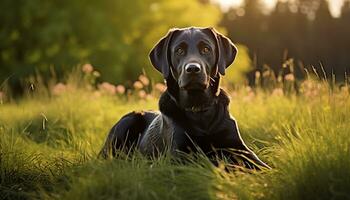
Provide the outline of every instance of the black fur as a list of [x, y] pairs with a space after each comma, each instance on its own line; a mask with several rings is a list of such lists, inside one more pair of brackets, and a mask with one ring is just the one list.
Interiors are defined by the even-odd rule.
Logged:
[[[219, 87], [220, 77], [235, 58], [237, 50], [230, 40], [211, 28], [192, 28], [172, 29], [154, 48], [150, 54], [150, 59], [155, 68], [163, 73], [168, 88], [161, 96], [159, 100], [159, 107], [160, 113], [150, 112], [133, 112], [126, 115], [112, 128], [102, 149], [100, 155], [105, 158], [111, 156], [115, 157], [118, 151], [128, 151], [134, 148], [139, 149], [143, 154], [152, 156], [169, 151], [173, 154], [194, 152], [199, 149], [210, 157], [219, 157], [224, 156], [237, 165], [241, 159], [243, 165], [250, 168], [269, 167], [256, 156], [244, 143], [241, 137], [235, 120], [230, 116], [228, 108], [230, 100], [226, 93]], [[200, 68], [200, 72], [185, 71], [188, 63], [197, 63]]]

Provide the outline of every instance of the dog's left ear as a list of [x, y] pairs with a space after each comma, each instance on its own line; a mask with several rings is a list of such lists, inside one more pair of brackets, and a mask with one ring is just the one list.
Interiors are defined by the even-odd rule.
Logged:
[[237, 54], [238, 50], [235, 45], [234, 45], [230, 39], [216, 31], [214, 28], [209, 28], [213, 34], [216, 40], [217, 48], [217, 62], [218, 70], [221, 75], [225, 75], [225, 69], [231, 65], [235, 59]]
[[162, 73], [165, 79], [167, 79], [169, 75], [170, 67], [169, 62], [169, 55], [168, 51], [169, 49], [168, 47], [171, 40], [173, 34], [177, 29], [171, 29], [158, 43], [154, 46], [149, 55], [150, 60], [152, 64], [158, 71]]

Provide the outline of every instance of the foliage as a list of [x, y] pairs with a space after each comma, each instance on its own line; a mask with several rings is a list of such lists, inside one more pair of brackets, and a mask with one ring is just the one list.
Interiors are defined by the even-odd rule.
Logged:
[[236, 45], [238, 49], [238, 53], [235, 60], [233, 64], [227, 68], [226, 73], [224, 78], [225, 82], [232, 84], [246, 83], [246, 74], [253, 69], [252, 62], [250, 58], [249, 57], [249, 53], [247, 48], [243, 45]]
[[350, 129], [350, 92], [348, 82], [343, 86], [339, 87], [322, 79], [318, 80], [310, 76], [306, 81], [293, 84], [296, 80], [292, 74], [282, 77], [282, 82], [274, 82], [276, 78], [270, 73], [264, 73], [257, 77], [265, 80], [270, 79], [271, 87], [258, 85], [256, 89], [242, 85], [233, 90], [228, 91], [232, 98], [230, 110], [237, 120], [244, 140], [261, 158], [272, 166], [272, 170], [260, 172], [240, 170], [226, 171], [224, 161], [216, 168], [202, 155], [198, 159], [190, 158], [190, 163], [178, 163], [166, 155], [158, 159], [149, 160], [137, 154], [132, 156], [113, 160], [101, 160], [96, 158], [109, 129], [122, 115], [132, 110], [156, 109], [156, 98], [145, 98], [137, 96], [141, 90], [154, 97], [160, 94], [148, 88], [145, 76], [140, 76], [132, 91], [117, 92], [111, 93], [112, 84], [95, 87], [92, 75], [95, 69], [85, 66], [83, 74], [76, 70], [62, 83], [55, 82], [48, 88], [36, 82], [35, 90], [29, 91], [26, 97], [16, 102], [8, 98], [0, 103], [0, 199], [162, 199], [321, 199], [349, 199], [350, 170], [348, 130]]
[[[297, 78], [305, 78], [303, 71], [304, 66], [314, 66], [320, 74], [324, 69], [328, 77], [332, 77], [334, 73], [338, 81], [344, 80], [345, 73], [349, 73], [350, 68], [349, 65], [350, 60], [348, 55], [350, 43], [349, 37], [350, 31], [348, 24], [350, 23], [349, 13], [350, 7], [350, 2], [346, 0], [342, 8], [341, 16], [334, 18], [330, 12], [327, 0], [288, 0], [286, 1], [278, 0], [276, 6], [271, 11], [267, 12], [261, 4], [262, 0], [246, 0], [242, 7], [234, 8], [225, 13], [221, 25], [227, 29], [230, 37], [235, 41], [248, 46], [250, 58], [254, 61], [254, 66], [260, 70], [263, 68], [265, 64], [269, 65], [275, 72], [279, 70], [285, 59], [294, 58], [297, 64], [295, 71]], [[252, 83], [254, 80], [254, 71], [249, 78]]]
[[60, 76], [64, 71], [80, 63], [91, 63], [103, 73], [105, 81], [122, 82], [135, 78], [144, 68], [150, 76], [159, 78], [150, 65], [148, 58], [148, 53], [154, 44], [172, 27], [199, 26], [216, 26], [221, 18], [221, 14], [218, 7], [204, 2], [180, 0], [139, 0], [133, 1], [121, 0], [95, 1], [89, 0], [79, 1], [75, 0], [49, 1], [35, 0], [31, 1], [11, 0], [1, 0], [0, 5], [1, 9], [0, 16], [0, 38], [1, 42], [0, 47], [0, 80], [2, 81], [8, 78], [15, 81], [37, 71], [49, 73], [53, 65]]

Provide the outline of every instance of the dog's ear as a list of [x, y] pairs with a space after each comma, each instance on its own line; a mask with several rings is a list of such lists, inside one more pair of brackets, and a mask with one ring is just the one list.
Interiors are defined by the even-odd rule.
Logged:
[[158, 71], [162, 73], [165, 79], [169, 76], [170, 67], [169, 62], [170, 64], [169, 55], [169, 44], [173, 35], [174, 32], [178, 30], [179, 29], [172, 29], [162, 38], [161, 38], [159, 42], [154, 46], [149, 55], [150, 60], [152, 64]]
[[231, 65], [235, 59], [236, 55], [238, 51], [236, 47], [232, 42], [230, 39], [216, 31], [214, 28], [209, 28], [212, 32], [216, 40], [217, 48], [217, 62], [218, 70], [221, 75], [225, 75], [225, 69]]

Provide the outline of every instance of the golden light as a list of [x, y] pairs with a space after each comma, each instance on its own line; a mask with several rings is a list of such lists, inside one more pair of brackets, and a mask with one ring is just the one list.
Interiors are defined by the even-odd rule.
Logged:
[[[215, 2], [219, 3], [221, 7], [224, 11], [229, 9], [231, 7], [235, 7], [239, 6], [243, 4], [244, 0], [212, 0]], [[340, 10], [344, 0], [328, 0], [330, 6], [330, 10], [333, 16], [338, 17], [340, 14]], [[265, 5], [268, 10], [273, 9], [276, 4], [278, 0], [261, 0]]]
[[267, 7], [267, 8], [272, 9], [275, 5], [277, 2], [277, 0], [263, 0], [263, 1]]
[[[230, 7], [235, 7], [239, 6], [243, 4], [244, 0], [213, 0], [217, 2], [218, 2], [223, 10], [227, 10]], [[262, 1], [266, 6], [268, 9], [272, 9], [275, 5], [277, 1], [278, 0], [262, 0]]]
[[243, 0], [216, 0], [221, 6], [222, 8], [229, 7], [234, 6], [232, 7], [240, 6], [243, 2]]

